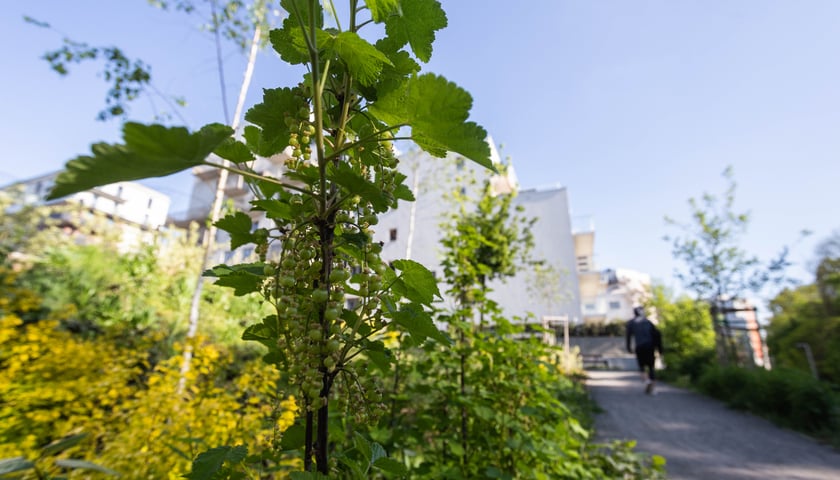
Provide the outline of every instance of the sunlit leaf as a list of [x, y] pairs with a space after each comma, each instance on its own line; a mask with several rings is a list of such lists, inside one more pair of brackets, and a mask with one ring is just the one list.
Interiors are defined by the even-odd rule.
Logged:
[[354, 32], [340, 32], [335, 38], [332, 46], [336, 53], [346, 64], [351, 74], [363, 85], [371, 85], [377, 80], [384, 64], [391, 64], [390, 59]]
[[167, 127], [160, 125], [146, 125], [129, 122], [123, 126], [123, 135], [125, 144], [115, 145], [100, 143], [92, 145], [92, 156], [81, 156], [69, 161], [66, 165], [65, 170], [58, 175], [56, 182], [47, 199], [54, 199], [100, 186], [122, 181], [129, 181], [169, 175], [202, 164], [209, 155], [232, 135], [233, 131], [229, 127], [219, 124], [209, 124], [193, 134], [183, 127]]
[[225, 231], [230, 235], [231, 249], [235, 249], [242, 245], [253, 242], [254, 237], [251, 231], [253, 222], [250, 216], [240, 211], [238, 211], [233, 214], [229, 214], [223, 218], [218, 220], [215, 224], [218, 228]]
[[386, 32], [388, 36], [387, 41], [395, 46], [395, 50], [408, 43], [416, 57], [424, 62], [428, 62], [432, 54], [432, 45], [435, 39], [435, 32], [447, 26], [446, 14], [437, 0], [402, 0], [397, 14], [388, 16], [385, 20]]
[[411, 126], [412, 135], [420, 146], [433, 155], [442, 156], [448, 151], [457, 152], [487, 168], [494, 170], [490, 156], [490, 148], [486, 141], [487, 133], [483, 128], [472, 122], [467, 121], [472, 104], [472, 99], [469, 93], [442, 77], [431, 74], [426, 74], [411, 78], [400, 88], [389, 93], [370, 106], [370, 111], [380, 119], [393, 125], [403, 124]]

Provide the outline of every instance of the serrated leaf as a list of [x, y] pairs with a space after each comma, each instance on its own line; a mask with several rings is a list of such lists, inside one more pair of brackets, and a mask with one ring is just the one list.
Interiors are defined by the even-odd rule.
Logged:
[[389, 351], [380, 351], [370, 350], [366, 352], [366, 355], [376, 367], [383, 371], [388, 371], [392, 364], [393, 358]]
[[92, 156], [80, 156], [68, 162], [62, 172], [57, 176], [55, 184], [46, 199], [51, 200], [97, 187], [123, 181], [129, 181], [169, 175], [202, 164], [209, 155], [234, 133], [229, 127], [219, 124], [209, 124], [192, 134], [184, 127], [167, 127], [160, 125], [145, 125], [128, 121], [123, 127], [124, 144], [113, 145], [102, 143], [91, 145]]
[[365, 2], [371, 13], [372, 19], [376, 22], [381, 22], [387, 18], [391, 14], [397, 11], [397, 8], [399, 4], [399, 0], [367, 0]]
[[97, 464], [85, 460], [69, 459], [55, 459], [55, 464], [60, 467], [74, 469], [92, 470], [114, 476], [121, 476], [118, 472]]
[[213, 152], [220, 157], [235, 163], [243, 163], [253, 161], [255, 158], [253, 154], [246, 144], [229, 137], [220, 145]]
[[11, 458], [0, 459], [0, 475], [26, 470], [34, 468], [35, 464], [22, 457], [13, 457]]
[[354, 32], [345, 31], [336, 35], [333, 42], [332, 47], [339, 58], [345, 62], [351, 74], [362, 85], [369, 86], [376, 82], [384, 64], [392, 64], [386, 55], [378, 50], [371, 44]]
[[266, 212], [266, 216], [271, 219], [279, 219], [290, 220], [293, 218], [291, 206], [287, 203], [280, 200], [270, 199], [265, 199], [261, 200], [255, 200], [250, 203], [256, 208], [253, 209]]
[[220, 286], [234, 288], [234, 296], [242, 296], [259, 291], [262, 281], [258, 278], [250, 275], [240, 274], [219, 278], [214, 284]]
[[438, 285], [436, 280], [434, 274], [421, 264], [412, 260], [397, 260], [392, 263], [393, 267], [400, 271], [399, 278], [407, 288], [406, 295], [409, 299], [422, 304], [430, 304], [434, 301], [435, 297], [441, 297]]
[[364, 178], [353, 170], [350, 166], [345, 163], [340, 163], [337, 165], [331, 165], [327, 172], [328, 179], [336, 184], [341, 186], [345, 189], [352, 195], [358, 195], [371, 203], [375, 211], [380, 212], [387, 210], [388, 206], [388, 201], [378, 186]]
[[270, 157], [284, 151], [289, 140], [279, 136], [274, 137], [272, 142], [263, 138], [261, 129], [253, 125], [249, 125], [244, 128], [243, 133], [246, 143], [251, 150], [256, 154], [263, 157]]
[[242, 212], [238, 211], [233, 214], [229, 214], [215, 223], [215, 226], [226, 232], [230, 235], [231, 249], [235, 249], [242, 245], [253, 242], [255, 238], [251, 232], [253, 221], [250, 216]]
[[[275, 89], [263, 89], [263, 102], [255, 105], [246, 112], [245, 119], [249, 122], [261, 128], [259, 144], [264, 147], [270, 145], [273, 154], [281, 152], [288, 144], [290, 132], [285, 120], [287, 116], [297, 117], [299, 109], [309, 107], [301, 97], [296, 96], [291, 88], [277, 88]], [[250, 144], [254, 143], [252, 130]], [[267, 152], [261, 152], [265, 157]]]
[[363, 233], [343, 232], [338, 237], [341, 242], [350, 244], [362, 249], [367, 245], [368, 241], [368, 236]]
[[356, 431], [354, 440], [355, 448], [362, 454], [364, 458], [367, 462], [371, 462], [372, 455], [371, 444], [365, 437]]
[[305, 442], [305, 429], [303, 425], [295, 424], [285, 430], [282, 434], [280, 445], [282, 450], [295, 450], [304, 446]]
[[382, 458], [386, 458], [387, 454], [384, 448], [379, 443], [375, 442], [370, 442], [370, 451], [371, 453], [369, 457], [372, 464], [373, 463]]
[[298, 13], [300, 15], [302, 23], [308, 27], [310, 24], [310, 20], [312, 17], [310, 13], [314, 14], [315, 23], [315, 27], [319, 29], [323, 27], [323, 8], [320, 4], [320, 2], [314, 2], [315, 6], [314, 12], [310, 12], [310, 5], [313, 3], [308, 0], [280, 0], [281, 7], [288, 12], [290, 17], [297, 18]]
[[449, 345], [450, 341], [435, 325], [430, 314], [421, 307], [422, 306], [411, 304], [401, 306], [400, 310], [393, 314], [393, 320], [412, 336], [421, 340], [427, 338], [432, 338], [443, 344]]
[[280, 56], [282, 60], [292, 65], [303, 64], [309, 60], [309, 56], [305, 40], [303, 31], [293, 17], [289, 15], [282, 23], [282, 27], [270, 31], [269, 35], [269, 39], [274, 49]]
[[436, 156], [442, 156], [448, 151], [457, 152], [487, 168], [495, 170], [490, 157], [490, 148], [486, 141], [487, 133], [483, 128], [472, 122], [467, 122], [472, 104], [472, 99], [468, 92], [442, 77], [431, 74], [427, 74], [411, 78], [399, 88], [381, 97], [369, 107], [370, 111], [380, 119], [392, 125], [405, 124], [412, 128], [412, 136], [421, 148]]
[[400, 476], [405, 475], [408, 473], [406, 466], [398, 461], [388, 457], [383, 457], [376, 460], [373, 464], [373, 466], [387, 473]]
[[447, 27], [447, 17], [439, 2], [435, 0], [402, 0], [396, 14], [388, 16], [385, 20], [387, 37], [386, 41], [394, 45], [394, 49], [398, 49], [404, 45], [409, 44], [413, 53], [417, 58], [426, 63], [430, 60], [432, 53], [432, 45], [435, 39], [435, 32]]
[[185, 478], [195, 480], [205, 480], [210, 479], [219, 472], [233, 447], [226, 446], [212, 448], [199, 454], [192, 463], [191, 471], [183, 476]]
[[85, 433], [81, 433], [79, 434], [75, 434], [52, 442], [43, 448], [41, 455], [44, 456], [51, 456], [68, 449], [78, 444], [89, 435]]
[[267, 346], [272, 346], [272, 344], [276, 344], [276, 338], [273, 334], [272, 330], [263, 324], [254, 324], [246, 328], [243, 333], [241, 339], [247, 341], [256, 341]]

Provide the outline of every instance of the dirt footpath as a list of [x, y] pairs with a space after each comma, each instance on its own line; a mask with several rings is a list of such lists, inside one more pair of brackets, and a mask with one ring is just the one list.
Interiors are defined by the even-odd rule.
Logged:
[[729, 409], [722, 403], [685, 390], [663, 385], [658, 387], [658, 395], [648, 396], [643, 393], [643, 385], [637, 372], [590, 371], [588, 384], [595, 400], [604, 411], [595, 418], [598, 440], [635, 439], [639, 450], [664, 456], [667, 461], [668, 478], [677, 479], [752, 479], [773, 479], [786, 480], [803, 479], [840, 480], [840, 453], [797, 433], [779, 428], [767, 421], [751, 415]]

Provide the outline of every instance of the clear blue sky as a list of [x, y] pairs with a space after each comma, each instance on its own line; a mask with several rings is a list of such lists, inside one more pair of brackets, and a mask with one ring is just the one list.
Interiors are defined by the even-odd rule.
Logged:
[[[797, 238], [801, 229], [813, 229], [814, 235], [793, 247], [794, 275], [808, 281], [814, 245], [840, 226], [834, 206], [840, 205], [840, 34], [840, 1], [830, 0], [801, 2], [764, 0], [600, 1], [548, 0], [518, 3], [498, 0], [442, 0], [450, 26], [439, 34], [432, 60], [426, 70], [441, 74], [469, 90], [474, 98], [473, 119], [485, 126], [512, 159], [524, 188], [559, 184], [567, 186], [574, 215], [591, 216], [596, 228], [597, 266], [643, 270], [671, 286], [673, 267], [663, 216], [687, 218], [687, 198], [723, 189], [722, 170], [732, 164], [738, 184], [737, 207], [752, 213], [752, 224], [742, 247], [766, 259]], [[96, 45], [114, 45], [152, 65], [155, 85], [164, 92], [185, 96], [190, 105], [183, 113], [192, 129], [222, 118], [212, 39], [195, 28], [198, 19], [154, 10], [144, 0], [11, 2], [0, 19], [0, 40], [5, 66], [0, 82], [4, 152], [0, 167], [0, 185], [57, 169], [69, 158], [87, 152], [92, 141], [118, 141], [119, 124], [94, 121], [107, 89], [92, 66], [77, 68], [61, 79], [38, 57], [60, 43], [61, 35], [23, 23], [23, 14], [46, 21], [72, 38]], [[248, 106], [257, 102], [262, 88], [295, 84], [301, 73], [267, 54], [260, 57]], [[172, 197], [177, 209], [183, 209], [192, 184], [188, 174], [150, 182]], [[232, 46], [225, 47], [229, 101], [232, 111], [244, 61]], [[148, 100], [135, 104], [131, 118], [147, 122], [153, 114]]]

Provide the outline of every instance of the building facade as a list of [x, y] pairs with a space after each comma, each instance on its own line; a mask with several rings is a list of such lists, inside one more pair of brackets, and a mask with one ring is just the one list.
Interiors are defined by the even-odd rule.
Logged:
[[[537, 219], [531, 230], [534, 240], [532, 255], [535, 264], [527, 265], [513, 277], [490, 282], [491, 296], [500, 306], [505, 317], [529, 323], [542, 323], [543, 317], [563, 317], [572, 321], [581, 319], [579, 292], [567, 192], [565, 188], [519, 190], [514, 170], [509, 166], [505, 175], [490, 177], [492, 189], [498, 194], [516, 194], [511, 208], [520, 208], [522, 217]], [[442, 283], [442, 225], [457, 207], [450, 199], [449, 194], [455, 190], [477, 199], [480, 194], [487, 171], [454, 153], [440, 160], [420, 151], [410, 151], [400, 157], [401, 171], [407, 175], [406, 183], [415, 194], [416, 202], [401, 202], [397, 209], [382, 215], [376, 228], [375, 240], [383, 243], [383, 258], [387, 260], [408, 259], [418, 261], [434, 272]], [[537, 265], [550, 267], [553, 275], [539, 277]], [[491, 143], [492, 159], [496, 164], [501, 164], [498, 153]], [[444, 297], [444, 306], [454, 307], [453, 299]]]
[[[153, 243], [158, 231], [166, 226], [171, 200], [167, 195], [135, 182], [118, 182], [78, 193], [50, 202], [51, 205], [72, 205], [77, 215], [67, 219], [67, 226], [73, 229], [75, 222], [93, 221], [93, 216], [100, 216], [114, 226], [119, 235], [119, 248], [124, 251], [135, 248], [139, 245]], [[18, 191], [23, 204], [42, 204], [54, 184], [59, 172], [53, 172], [38, 177], [14, 183], [1, 189], [5, 191]]]
[[579, 279], [583, 319], [585, 323], [603, 324], [628, 320], [634, 316], [633, 307], [644, 304], [651, 296], [651, 280], [648, 274], [627, 269], [597, 269], [594, 260], [594, 247], [595, 235], [593, 226], [588, 227], [576, 232], [574, 238], [576, 263]]

